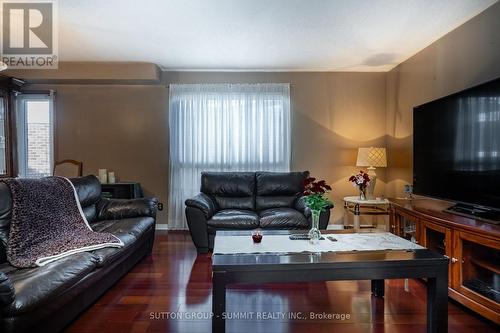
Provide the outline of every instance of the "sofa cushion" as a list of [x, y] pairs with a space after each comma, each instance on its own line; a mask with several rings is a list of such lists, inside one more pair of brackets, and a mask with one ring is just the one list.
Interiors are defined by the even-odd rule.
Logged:
[[15, 316], [32, 310], [50, 301], [58, 298], [59, 294], [83, 278], [97, 267], [97, 260], [95, 256], [88, 252], [84, 252], [71, 255], [50, 263], [45, 266], [35, 268], [21, 269], [17, 269], [11, 266], [7, 263], [0, 265], [0, 270], [4, 272], [10, 279], [15, 289], [15, 300], [8, 306], [2, 308], [2, 314], [6, 316]]
[[255, 195], [255, 173], [251, 172], [203, 172], [201, 178], [201, 191], [211, 197], [217, 204], [220, 209], [236, 209], [251, 210], [255, 209], [254, 197]]
[[128, 234], [132, 235], [137, 238], [139, 238], [148, 230], [154, 227], [155, 222], [154, 218], [150, 217], [138, 217], [134, 218], [130, 218], [118, 220], [106, 220], [93, 223], [91, 226], [94, 231], [103, 232], [108, 232], [117, 236], [124, 234]]
[[306, 171], [304, 172], [288, 172], [284, 173], [268, 172], [256, 172], [256, 187], [257, 191], [256, 196], [256, 210], [262, 210], [271, 208], [288, 207], [293, 207], [295, 200], [302, 194], [304, 181], [310, 173]]
[[303, 214], [296, 210], [291, 208], [271, 208], [259, 212], [260, 220], [260, 227], [264, 229], [305, 229], [309, 228], [309, 224], [307, 220]]
[[95, 256], [97, 259], [97, 267], [102, 267], [108, 265], [115, 260], [123, 255], [134, 242], [134, 241], [126, 243], [124, 241], [124, 246], [120, 248], [105, 248], [93, 251], [92, 252]]
[[[130, 228], [119, 225], [121, 221], [117, 220], [109, 220], [107, 221], [102, 221], [95, 223], [102, 227], [102, 230], [98, 230], [94, 229], [96, 231], [102, 232], [103, 231], [108, 232], [112, 234], [118, 238], [124, 243], [124, 247], [130, 245], [137, 240], [137, 236], [130, 232]], [[118, 247], [113, 249], [119, 249]], [[98, 250], [93, 252], [100, 251]], [[94, 225], [91, 226], [94, 227]]]
[[98, 258], [97, 266], [101, 267], [106, 265], [122, 255], [138, 239], [154, 226], [154, 219], [149, 217], [145, 217], [141, 218], [134, 218], [119, 220], [110, 220], [100, 221], [92, 224], [93, 230], [101, 232], [104, 231], [108, 232], [116, 236], [123, 242], [124, 246], [120, 248], [105, 248], [93, 251], [91, 252]]
[[222, 210], [216, 213], [211, 219], [207, 221], [207, 225], [214, 228], [219, 229], [251, 229], [258, 228], [259, 224], [259, 217], [254, 211], [234, 209], [225, 209], [227, 210]]
[[113, 225], [119, 221], [117, 220], [103, 220], [105, 221], [100, 221], [93, 223], [90, 225], [93, 230], [97, 232], [102, 232]]
[[130, 218], [119, 220], [113, 225], [107, 228], [106, 231], [112, 233], [124, 231], [134, 236], [138, 239], [150, 229], [154, 227], [154, 218], [150, 217], [139, 217], [135, 218]]
[[[96, 231], [105, 231], [111, 233], [117, 237], [123, 242], [123, 246], [126, 247], [136, 241], [137, 237], [130, 233], [129, 230], [119, 225], [120, 221], [118, 220], [111, 220], [107, 221], [102, 221], [92, 224], [92, 228]], [[94, 224], [98, 224], [97, 228], [94, 229]]]

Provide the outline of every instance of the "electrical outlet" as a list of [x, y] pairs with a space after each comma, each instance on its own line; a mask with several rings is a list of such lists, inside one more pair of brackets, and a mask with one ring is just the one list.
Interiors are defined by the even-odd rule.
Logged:
[[162, 211], [164, 207], [163, 203], [159, 202], [158, 201], [157, 208], [159, 211]]

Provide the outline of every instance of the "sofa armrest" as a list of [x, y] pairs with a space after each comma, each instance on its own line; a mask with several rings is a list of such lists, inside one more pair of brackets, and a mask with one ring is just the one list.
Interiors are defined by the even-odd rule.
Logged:
[[196, 208], [202, 211], [203, 215], [204, 215], [206, 220], [208, 220], [218, 211], [217, 206], [215, 202], [207, 195], [203, 193], [199, 193], [194, 197], [186, 200], [185, 203], [186, 207]]
[[329, 203], [328, 205], [327, 203], [327, 207], [326, 205], [324, 211], [328, 211], [334, 208], [334, 204], [333, 203]]
[[[310, 223], [312, 223], [311, 221], [312, 217], [311, 216], [311, 212], [310, 208], [306, 206], [305, 196], [300, 196], [295, 200], [294, 204], [294, 208], [299, 211], [307, 218]], [[334, 205], [330, 203], [330, 204], [327, 205], [323, 211], [321, 211], [320, 216], [319, 227], [323, 230], [327, 228], [329, 222], [330, 214], [330, 210], [334, 208]]]
[[154, 198], [122, 199], [112, 199], [102, 198], [97, 204], [97, 220], [113, 220], [138, 217], [156, 217], [158, 199]]
[[331, 209], [333, 206], [331, 208], [327, 209], [323, 210], [320, 214], [319, 223], [319, 229], [322, 230], [326, 230], [328, 226], [330, 218], [331, 213]]
[[294, 203], [294, 207], [297, 211], [301, 212], [307, 219], [311, 214], [310, 209], [307, 207], [305, 199], [307, 197], [303, 196], [301, 196], [297, 198]]
[[0, 271], [0, 307], [2, 307], [10, 304], [14, 301], [15, 295], [15, 290], [13, 285], [11, 281], [7, 275], [3, 272]]

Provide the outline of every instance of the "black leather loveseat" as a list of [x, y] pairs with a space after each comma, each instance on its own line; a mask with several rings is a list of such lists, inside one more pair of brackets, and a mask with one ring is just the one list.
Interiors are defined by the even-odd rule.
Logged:
[[[309, 172], [299, 172], [276, 173], [272, 172], [203, 172], [201, 176], [201, 192], [193, 198], [186, 200], [186, 217], [192, 239], [199, 253], [204, 253], [213, 248], [214, 237], [217, 230], [274, 229], [310, 229], [311, 223], [311, 215], [302, 195], [304, 179], [309, 176]], [[322, 212], [320, 216], [320, 229], [326, 229], [331, 211], [329, 209]]]
[[101, 199], [101, 186], [95, 175], [71, 179], [76, 188], [83, 211], [92, 228], [96, 231], [110, 232], [122, 240], [125, 246], [121, 248], [106, 248], [94, 251], [75, 254], [37, 268], [16, 269], [6, 261], [6, 246], [9, 235], [9, 227], [11, 215], [11, 194], [5, 183], [0, 183], [0, 332], [59, 332], [81, 312], [95, 301], [142, 258], [151, 252], [154, 238], [156, 209], [157, 204], [156, 199], [143, 199], [125, 200]]

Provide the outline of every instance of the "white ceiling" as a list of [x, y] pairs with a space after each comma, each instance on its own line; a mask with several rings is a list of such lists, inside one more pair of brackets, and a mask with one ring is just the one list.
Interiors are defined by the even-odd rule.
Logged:
[[355, 71], [387, 71], [416, 53], [493, 4], [495, 0], [266, 0], [59, 0], [59, 60], [64, 61], [137, 61], [157, 63], [162, 69], [189, 70], [268, 70]]

